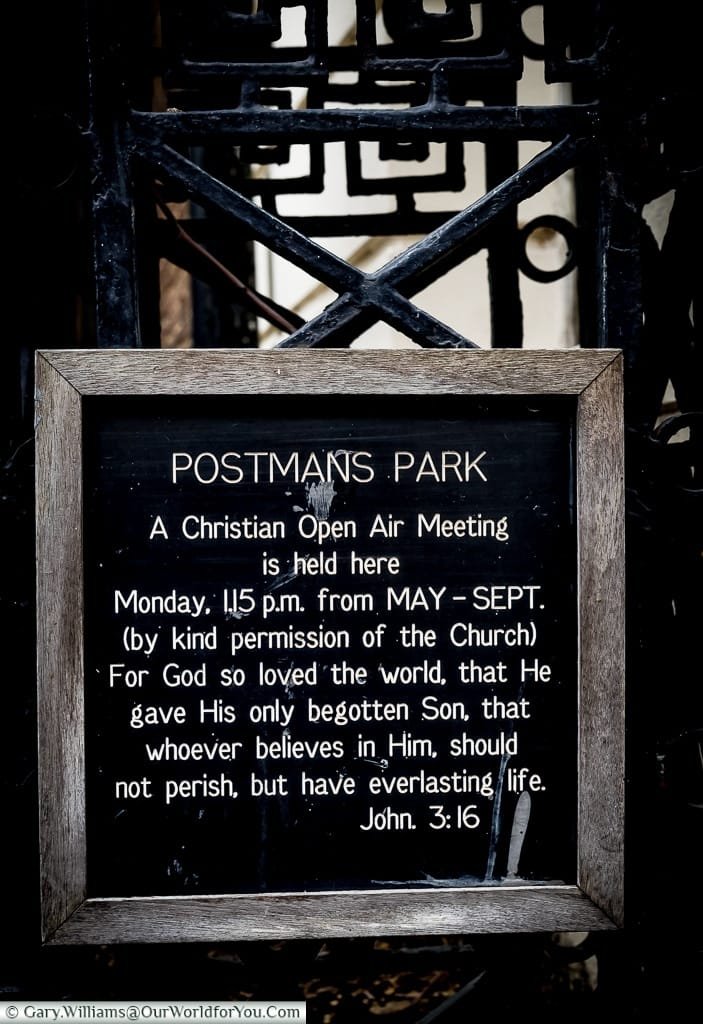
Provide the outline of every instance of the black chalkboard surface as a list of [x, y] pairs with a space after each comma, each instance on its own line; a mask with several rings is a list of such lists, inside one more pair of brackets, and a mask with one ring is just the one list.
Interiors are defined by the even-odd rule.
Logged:
[[347, 889], [402, 885], [498, 884], [508, 879], [573, 882], [576, 874], [576, 678], [577, 646], [573, 399], [447, 398], [439, 405], [416, 398], [318, 398], [307, 403], [258, 395], [252, 399], [87, 398], [84, 410], [88, 892], [94, 896]]
[[623, 921], [623, 507], [620, 354], [611, 352], [366, 352], [107, 352], [40, 352], [37, 361], [37, 587], [40, 832], [42, 932], [46, 942], [224, 941], [233, 939], [613, 928]]

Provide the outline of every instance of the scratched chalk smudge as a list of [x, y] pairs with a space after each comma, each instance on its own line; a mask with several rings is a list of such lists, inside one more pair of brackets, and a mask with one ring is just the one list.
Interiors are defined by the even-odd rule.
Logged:
[[320, 481], [306, 484], [306, 497], [308, 505], [315, 516], [319, 521], [326, 521], [329, 516], [331, 505], [336, 493], [332, 481]]

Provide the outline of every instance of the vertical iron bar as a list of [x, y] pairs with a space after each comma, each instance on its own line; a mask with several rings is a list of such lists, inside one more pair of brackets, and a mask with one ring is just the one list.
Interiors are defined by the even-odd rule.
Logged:
[[[489, 245], [487, 250], [491, 316], [491, 347], [521, 347], [523, 339], [523, 309], [520, 295], [517, 244], [517, 209], [510, 209], [495, 219], [491, 228]], [[485, 149], [486, 192], [511, 176], [518, 169], [518, 143], [516, 139], [496, 138], [487, 142]]]
[[109, 11], [97, 0], [86, 0], [88, 71], [88, 132], [90, 147], [90, 167], [94, 288], [92, 309], [95, 347], [141, 347], [141, 334], [136, 282], [137, 276], [134, 212], [132, 193], [126, 98], [121, 95], [119, 75], [111, 73], [111, 60], [115, 58], [108, 45], [111, 36]]
[[641, 211], [636, 200], [636, 189], [630, 161], [622, 149], [622, 143], [610, 138], [603, 138], [600, 153], [598, 247], [600, 257], [597, 286], [597, 326], [596, 347], [621, 348], [624, 352], [626, 411], [629, 407], [630, 373], [638, 362], [642, 339], [641, 250]]

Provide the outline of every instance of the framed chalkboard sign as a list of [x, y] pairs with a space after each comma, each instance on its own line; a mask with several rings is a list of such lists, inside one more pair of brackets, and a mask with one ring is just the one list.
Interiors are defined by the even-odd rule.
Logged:
[[40, 823], [43, 940], [58, 943], [225, 940], [384, 934], [603, 929], [622, 923], [624, 729], [621, 357], [613, 351], [269, 351], [101, 351], [45, 351], [37, 357], [37, 555]]

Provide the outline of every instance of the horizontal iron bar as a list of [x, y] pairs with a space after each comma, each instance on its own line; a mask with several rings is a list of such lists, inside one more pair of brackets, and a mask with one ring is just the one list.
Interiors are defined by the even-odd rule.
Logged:
[[267, 59], [236, 62], [223, 60], [203, 61], [184, 59], [166, 73], [175, 77], [180, 76], [190, 81], [227, 78], [239, 81], [245, 78], [261, 79], [298, 77], [302, 74], [317, 75], [338, 70], [353, 70], [368, 74], [400, 76], [411, 74], [430, 74], [437, 70], [452, 73], [485, 73], [506, 72], [518, 78], [522, 68], [521, 54], [511, 54], [504, 50], [460, 56], [444, 53], [427, 57], [401, 56], [376, 50], [376, 57], [363, 54], [356, 48], [342, 47], [320, 52], [319, 57], [306, 49], [279, 49], [275, 60]]
[[451, 137], [480, 141], [488, 137], [511, 135], [519, 138], [548, 141], [568, 134], [591, 135], [598, 130], [598, 114], [595, 106], [497, 107], [464, 107], [447, 104], [429, 104], [408, 109], [333, 109], [282, 110], [259, 106], [238, 110], [158, 113], [132, 111], [131, 121], [134, 128], [155, 141], [177, 140], [187, 142], [254, 137], [267, 143], [284, 139], [302, 143], [310, 141], [336, 141], [348, 138], [371, 140], [388, 138], [388, 131], [428, 136], [435, 142]]

